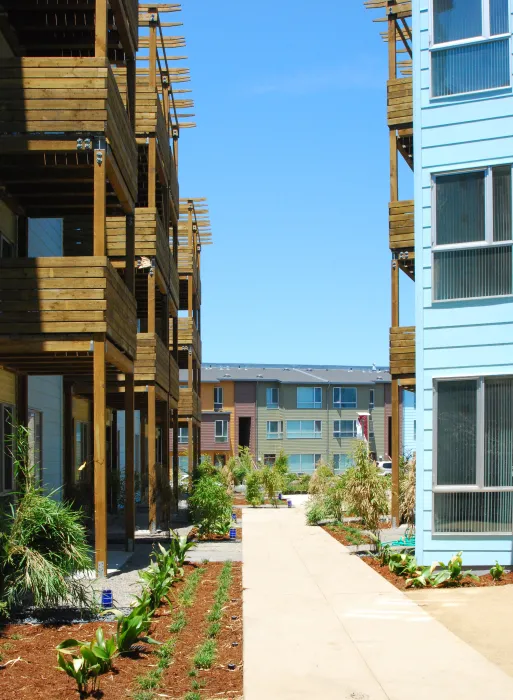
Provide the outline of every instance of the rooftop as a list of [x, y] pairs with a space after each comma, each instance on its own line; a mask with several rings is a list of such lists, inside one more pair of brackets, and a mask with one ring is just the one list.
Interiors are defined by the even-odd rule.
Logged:
[[387, 368], [372, 366], [298, 365], [241, 364], [205, 363], [202, 367], [201, 382], [238, 381], [262, 381], [299, 384], [372, 384], [378, 382], [390, 382], [391, 378]]

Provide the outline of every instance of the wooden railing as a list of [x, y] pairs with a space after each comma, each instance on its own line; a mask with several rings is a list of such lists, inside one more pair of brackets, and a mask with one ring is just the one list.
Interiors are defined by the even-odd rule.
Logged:
[[415, 327], [392, 327], [390, 330], [390, 371], [392, 376], [411, 375], [415, 375]]
[[0, 335], [77, 334], [105, 333], [124, 351], [131, 357], [135, 357], [136, 345], [136, 301], [106, 257], [39, 257], [32, 258], [0, 259]]
[[180, 417], [192, 417], [201, 420], [201, 409], [199, 396], [195, 390], [190, 388], [181, 386], [180, 389], [178, 413]]
[[178, 272], [182, 275], [192, 275], [194, 287], [196, 291], [199, 291], [199, 273], [197, 263], [196, 251], [194, 251], [192, 247], [181, 245], [178, 246]]
[[138, 0], [112, 0], [111, 5], [115, 15], [118, 31], [121, 31], [122, 25], [124, 25], [124, 29], [129, 36], [133, 46], [137, 49], [138, 41]]
[[389, 241], [391, 250], [414, 250], [415, 245], [414, 240], [414, 200], [391, 202], [389, 205]]
[[189, 318], [178, 318], [178, 346], [191, 345], [198, 351], [200, 346], [200, 339], [198, 330], [193, 319]]
[[170, 353], [158, 335], [154, 333], [137, 333], [137, 357], [134, 366], [135, 374], [134, 378], [136, 382], [148, 383], [149, 382], [157, 382], [167, 394], [170, 387]]
[[388, 125], [395, 128], [412, 126], [413, 122], [413, 92], [412, 87], [413, 85], [412, 78], [401, 78], [393, 80], [388, 80], [387, 87], [388, 98], [387, 102], [388, 112]]

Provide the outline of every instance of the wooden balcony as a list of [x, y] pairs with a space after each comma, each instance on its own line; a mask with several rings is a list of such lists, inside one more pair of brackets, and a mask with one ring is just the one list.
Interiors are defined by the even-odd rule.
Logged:
[[[136, 208], [135, 213], [135, 256], [140, 257], [154, 258], [166, 282], [175, 305], [178, 305], [179, 297], [179, 279], [177, 269], [169, 247], [169, 240], [156, 208]], [[124, 257], [126, 248], [126, 217], [107, 217], [107, 251], [109, 257]]]
[[106, 257], [41, 257], [33, 258], [0, 259], [0, 336], [77, 335], [105, 334], [131, 358], [135, 357], [136, 347], [136, 303], [117, 272]]
[[193, 319], [187, 318], [178, 318], [178, 347], [187, 346], [192, 346], [198, 357], [200, 357], [201, 351], [201, 344], [199, 332]]
[[393, 377], [398, 377], [406, 375], [415, 375], [415, 327], [394, 327], [390, 329], [390, 372]]
[[413, 123], [413, 85], [412, 78], [401, 78], [393, 80], [389, 80], [387, 84], [387, 112], [388, 126], [395, 129], [412, 127]]
[[393, 202], [389, 203], [389, 237], [390, 249], [393, 251], [414, 251], [415, 244], [414, 241], [414, 204], [413, 200]]
[[172, 398], [177, 402], [179, 401], [179, 369], [178, 364], [171, 353], [170, 356], [170, 387], [169, 392]]
[[201, 422], [201, 408], [199, 396], [195, 390], [190, 388], [181, 386], [180, 389], [178, 413], [179, 411], [179, 418], [183, 418], [192, 417]]
[[170, 387], [170, 355], [169, 350], [162, 341], [159, 336], [154, 333], [137, 333], [137, 356], [134, 365], [134, 381], [145, 384], [152, 383], [157, 383], [167, 393], [169, 393]]

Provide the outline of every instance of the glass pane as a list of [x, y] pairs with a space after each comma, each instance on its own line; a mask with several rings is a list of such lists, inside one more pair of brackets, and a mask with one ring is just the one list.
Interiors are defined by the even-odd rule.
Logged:
[[297, 392], [297, 403], [298, 407], [303, 408], [314, 408], [314, 391], [312, 388], [304, 387], [298, 387]]
[[320, 405], [322, 402], [322, 389], [320, 388], [315, 388], [315, 403]]
[[504, 34], [509, 32], [509, 13], [508, 0], [490, 0], [490, 27], [491, 35], [495, 35]]
[[463, 299], [509, 295], [512, 294], [512, 246], [504, 246], [439, 252], [434, 253], [433, 283], [435, 300], [440, 301], [454, 299]]
[[509, 39], [504, 39], [432, 52], [432, 92], [434, 97], [442, 97], [510, 86]]
[[498, 486], [502, 487], [513, 486], [513, 379], [503, 378], [494, 378], [485, 380], [485, 417], [484, 454], [484, 486]]
[[481, 241], [485, 241], [485, 171], [440, 176], [436, 178], [436, 245], [443, 245]]
[[290, 470], [293, 472], [298, 472], [301, 468], [301, 459], [300, 455], [289, 455], [288, 457]]
[[442, 43], [467, 38], [482, 36], [482, 0], [433, 0], [434, 26], [434, 39], [435, 43]]
[[493, 185], [493, 202], [494, 222], [493, 237], [494, 241], [506, 241], [512, 239], [512, 218], [511, 214], [512, 210], [511, 173], [511, 166], [497, 167], [492, 169]]
[[333, 390], [333, 399], [334, 405], [340, 405], [341, 401], [341, 388], [337, 387], [336, 386]]
[[477, 405], [477, 383], [473, 380], [438, 382], [437, 448], [437, 485], [476, 485], [476, 427]]
[[472, 492], [470, 493], [436, 493], [434, 497], [434, 533], [463, 533], [512, 532], [513, 492]]

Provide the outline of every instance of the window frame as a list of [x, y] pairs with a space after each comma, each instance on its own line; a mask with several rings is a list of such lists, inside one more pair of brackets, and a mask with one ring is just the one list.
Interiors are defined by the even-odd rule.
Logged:
[[[188, 430], [188, 426], [187, 425], [185, 426], [178, 426], [178, 444], [188, 444], [189, 440]], [[182, 438], [182, 431], [186, 431], [186, 438], [184, 441]]]
[[[502, 493], [513, 492], [513, 486], [484, 486], [484, 470], [485, 466], [484, 453], [485, 418], [485, 393], [484, 389], [486, 379], [513, 379], [513, 374], [480, 373], [465, 375], [437, 377], [433, 378], [432, 434], [432, 490], [431, 533], [437, 537], [488, 537], [493, 536], [508, 537], [512, 533], [508, 531], [438, 532], [435, 528], [435, 495], [446, 493]], [[458, 382], [461, 381], [476, 381], [476, 484], [452, 485], [437, 485], [438, 466], [438, 386], [444, 382]]]
[[[358, 388], [354, 386], [333, 386], [332, 396], [333, 408], [338, 410], [347, 409], [356, 409], [358, 405]], [[355, 401], [353, 402], [343, 401], [342, 398], [344, 390], [354, 390], [355, 394]], [[336, 402], [335, 399], [335, 391], [340, 391], [340, 401]]]
[[[322, 408], [323, 395], [322, 394], [322, 387], [318, 386], [299, 385], [296, 389], [296, 408], [299, 410], [321, 410]], [[313, 397], [313, 401], [308, 403], [308, 405], [300, 405], [299, 397], [298, 393], [300, 389], [310, 389], [314, 391]], [[320, 401], [316, 401], [316, 393], [320, 391]]]
[[[218, 387], [214, 387], [214, 411], [222, 411], [224, 406], [224, 393], [223, 388], [224, 387], [220, 386]], [[216, 392], [218, 392], [218, 399], [220, 394], [220, 400], [216, 401]]]
[[266, 453], [263, 456], [263, 460], [264, 466], [274, 466], [274, 465], [276, 461], [276, 454]]
[[370, 389], [369, 394], [369, 409], [374, 409], [375, 407], [375, 391], [374, 389]]
[[[229, 443], [229, 437], [228, 420], [216, 420], [215, 423], [214, 437], [216, 443], [225, 444]], [[217, 435], [217, 425], [220, 424], [223, 426], [221, 435]]]
[[[318, 439], [322, 439], [322, 420], [312, 419], [303, 420], [301, 419], [290, 419], [286, 421], [287, 425], [287, 433], [286, 435], [287, 439], [311, 439], [313, 440]], [[306, 435], [304, 436], [300, 434], [294, 437], [289, 437], [289, 430], [288, 425], [290, 422], [299, 423], [300, 427], [299, 431], [291, 431], [297, 433], [303, 433], [302, 423], [313, 423], [313, 435]]]
[[[266, 408], [270, 410], [275, 410], [279, 408], [279, 387], [266, 387]], [[276, 392], [276, 397], [277, 397], [276, 401], [269, 401], [269, 393], [271, 393], [271, 400], [274, 392]]]
[[[299, 453], [297, 454], [288, 455], [289, 459], [296, 457], [299, 457], [301, 462], [300, 467], [300, 471], [296, 471], [291, 467], [290, 471], [294, 474], [314, 474], [318, 463], [322, 458], [322, 454], [318, 453]], [[309, 457], [313, 456], [313, 471], [304, 471], [302, 463], [302, 458], [306, 456]]]
[[[443, 304], [457, 302], [466, 302], [485, 299], [502, 299], [513, 297], [513, 280], [512, 284], [512, 293], [503, 295], [467, 297], [435, 300], [434, 274], [435, 270], [435, 254], [439, 253], [463, 250], [470, 250], [487, 249], [503, 247], [511, 247], [513, 256], [513, 164], [507, 163], [431, 173], [431, 304]], [[437, 178], [476, 172], [485, 172], [484, 190], [485, 194], [485, 237], [483, 241], [477, 241], [452, 244], [437, 244], [436, 240], [437, 234]], [[511, 238], [504, 241], [494, 241], [493, 172], [494, 168], [509, 166], [511, 171], [512, 207], [511, 215], [512, 227]]]
[[[345, 439], [357, 439], [358, 435], [357, 424], [357, 419], [337, 419], [333, 421], [333, 438], [342, 440]], [[338, 422], [338, 424], [345, 423], [352, 423], [354, 427], [353, 433], [351, 436], [345, 435], [341, 435], [342, 431], [340, 427], [337, 431], [335, 427]]]
[[[475, 95], [512, 89], [513, 85], [512, 79], [513, 65], [511, 46], [512, 26], [511, 16], [512, 12], [512, 0], [508, 0], [508, 22], [509, 32], [491, 36], [490, 13], [490, 0], [482, 0], [481, 4], [482, 12], [482, 34], [479, 36], [439, 43], [435, 43], [434, 28], [435, 23], [434, 0], [429, 0], [429, 44], [430, 66], [430, 78], [429, 82], [430, 100], [436, 102], [441, 100], [445, 100], [470, 96]], [[509, 38], [509, 64], [510, 68], [509, 73], [510, 80], [509, 85], [490, 88], [486, 88], [470, 92], [458, 93], [448, 96], [435, 96], [433, 93], [433, 64], [432, 57], [434, 53], [448, 49], [488, 43], [496, 41], [503, 41]]]
[[[283, 439], [283, 420], [268, 420], [266, 423], [266, 440], [279, 440]], [[269, 424], [276, 424], [278, 429], [276, 433], [269, 431]], [[270, 437], [271, 434], [274, 437]], [[281, 431], [280, 429], [281, 426]]]
[[[10, 239], [4, 234], [0, 230], [0, 259], [11, 259], [17, 257], [17, 250], [16, 243]], [[3, 252], [4, 244], [12, 248], [12, 255], [8, 256], [4, 256]]]

